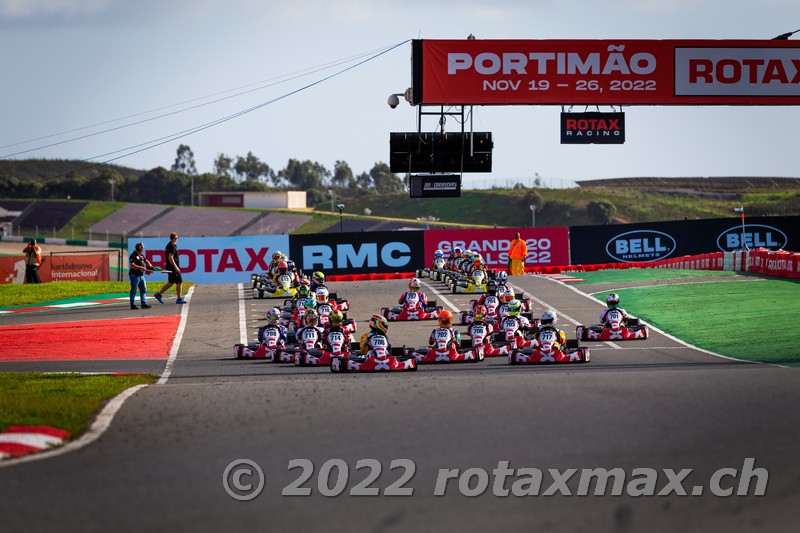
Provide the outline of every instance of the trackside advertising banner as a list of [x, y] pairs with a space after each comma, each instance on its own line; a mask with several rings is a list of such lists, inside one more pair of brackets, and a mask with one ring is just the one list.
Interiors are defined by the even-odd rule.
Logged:
[[[61, 281], [110, 281], [109, 256], [106, 254], [71, 255], [44, 255], [44, 263], [38, 270], [39, 277], [42, 282]], [[5, 284], [11, 283], [18, 284], [24, 283], [25, 275], [25, 265], [24, 256], [18, 257], [0, 257], [0, 283]]]
[[750, 249], [763, 248], [774, 250], [783, 249], [800, 250], [800, 217], [746, 217], [744, 231], [739, 217], [733, 216], [729, 218], [599, 226], [578, 226], [570, 228], [570, 244], [573, 264], [593, 264], [615, 262], [649, 262], [667, 258], [721, 251], [728, 252], [743, 249], [743, 243]]
[[300, 235], [290, 235], [290, 258], [307, 273], [319, 270], [326, 274], [353, 274], [399, 272], [409, 272], [423, 267], [423, 256], [422, 251], [424, 243], [423, 231], [400, 231], [382, 232], [333, 233]]
[[[249, 274], [253, 272], [263, 272], [268, 268], [273, 251], [281, 251], [288, 254], [289, 248], [289, 237], [285, 235], [266, 236], [204, 237], [194, 237], [180, 238], [177, 245], [179, 252], [179, 264], [184, 281], [215, 284], [249, 282]], [[145, 255], [155, 266], [166, 268], [165, 247], [169, 239], [164, 238], [144, 238], [137, 241], [129, 241], [128, 255], [132, 253], [135, 242], [142, 242], [145, 247]], [[161, 282], [160, 276], [166, 283], [167, 275], [155, 273], [148, 277], [148, 282]]]
[[420, 40], [412, 45], [414, 103], [453, 105], [517, 104], [668, 105], [716, 105], [723, 104], [800, 105], [800, 40], [479, 40]]
[[507, 269], [508, 260], [507, 251], [515, 233], [519, 232], [521, 237], [527, 241], [528, 253], [525, 266], [553, 266], [568, 265], [570, 261], [569, 250], [569, 232], [567, 227], [545, 227], [543, 228], [519, 228], [456, 230], [425, 230], [425, 265], [429, 266], [433, 263], [434, 253], [437, 249], [441, 249], [447, 257], [456, 246], [465, 250], [479, 251], [489, 269]]

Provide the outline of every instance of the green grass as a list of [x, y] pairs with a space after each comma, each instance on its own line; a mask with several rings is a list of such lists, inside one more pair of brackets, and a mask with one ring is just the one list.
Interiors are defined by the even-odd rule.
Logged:
[[[37, 284], [10, 284], [0, 285], [0, 307], [32, 304], [55, 301], [69, 298], [107, 294], [128, 294], [130, 290], [130, 284], [127, 280], [122, 282], [56, 282]], [[166, 278], [153, 280], [148, 279], [148, 295], [157, 290], [166, 282]], [[183, 282], [183, 292], [185, 293], [195, 283], [189, 282]], [[165, 293], [174, 293], [174, 286]]]
[[673, 279], [678, 280], [686, 278], [713, 277], [722, 277], [733, 276], [741, 273], [726, 271], [711, 271], [680, 269], [626, 269], [622, 270], [603, 270], [591, 272], [575, 272], [574, 275], [578, 278], [582, 279], [589, 283], [623, 282], [624, 283], [636, 281], [651, 281]]
[[[88, 228], [95, 224], [124, 206], [126, 202], [95, 201], [91, 201], [63, 228], [57, 232], [57, 236], [61, 238], [72, 239], [81, 239], [88, 238]], [[92, 236], [95, 239], [101, 239], [105, 236], [96, 234]]]
[[[738, 281], [656, 286], [618, 290], [623, 307], [629, 312], [691, 344], [721, 354], [741, 359], [795, 366], [800, 366], [800, 347], [798, 343], [797, 326], [800, 315], [800, 283], [788, 280], [769, 279], [761, 281]], [[597, 297], [605, 298], [604, 292]]]
[[101, 409], [104, 402], [128, 388], [140, 384], [153, 384], [158, 376], [148, 375], [124, 375], [120, 376], [102, 375], [56, 374], [1, 372], [0, 377], [0, 431], [11, 425], [44, 425], [68, 430], [73, 437], [85, 431], [91, 418]]

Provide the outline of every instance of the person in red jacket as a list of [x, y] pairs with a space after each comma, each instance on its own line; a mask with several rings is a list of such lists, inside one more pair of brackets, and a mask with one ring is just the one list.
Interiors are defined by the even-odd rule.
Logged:
[[33, 283], [37, 284], [42, 282], [41, 281], [38, 274], [38, 270], [42, 263], [42, 252], [35, 239], [31, 239], [28, 245], [22, 250], [25, 255], [25, 263], [26, 267], [25, 274], [25, 283]]

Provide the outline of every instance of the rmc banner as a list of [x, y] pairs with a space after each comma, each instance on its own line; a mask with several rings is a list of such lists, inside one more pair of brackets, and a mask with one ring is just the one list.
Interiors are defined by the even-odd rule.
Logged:
[[568, 104], [615, 105], [800, 105], [800, 40], [469, 40], [416, 40], [412, 42], [413, 104], [462, 105]]
[[526, 240], [528, 255], [525, 262], [525, 267], [542, 266], [560, 266], [570, 264], [568, 227], [544, 227], [542, 228], [516, 228], [460, 230], [425, 230], [425, 263], [427, 267], [432, 264], [435, 250], [441, 249], [447, 257], [455, 247], [480, 252], [488, 269], [507, 269], [509, 244], [517, 231]]
[[327, 274], [352, 274], [402, 272], [409, 272], [423, 267], [423, 248], [424, 240], [422, 231], [381, 231], [377, 232], [336, 233], [293, 235], [289, 237], [290, 258], [302, 269], [308, 273], [319, 270]]
[[[289, 254], [289, 237], [285, 235], [266, 236], [204, 237], [192, 237], [182, 238], [178, 241], [179, 263], [184, 281], [213, 284], [249, 282], [249, 273], [265, 271], [270, 263], [272, 253], [279, 251]], [[146, 256], [155, 266], [166, 268], [165, 247], [169, 239], [164, 238], [144, 238], [138, 241], [144, 243]], [[154, 277], [161, 275], [156, 273], [150, 276], [148, 281], [157, 283], [162, 280]], [[132, 253], [136, 241], [129, 241], [128, 254]]]
[[739, 217], [714, 219], [599, 226], [578, 226], [570, 228], [570, 245], [573, 264], [594, 264], [614, 262], [650, 262], [667, 258], [721, 251], [727, 252], [743, 249], [743, 244], [750, 249], [758, 248], [800, 250], [800, 216], [787, 217], [747, 217], [743, 228]]

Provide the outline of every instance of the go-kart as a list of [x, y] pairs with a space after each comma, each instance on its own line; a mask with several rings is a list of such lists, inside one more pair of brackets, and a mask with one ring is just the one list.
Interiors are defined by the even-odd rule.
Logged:
[[576, 329], [576, 335], [578, 339], [586, 341], [627, 340], [644, 340], [648, 338], [649, 334], [649, 329], [647, 325], [640, 322], [639, 318], [631, 317], [623, 318], [622, 313], [616, 309], [612, 309], [606, 314], [606, 324], [584, 325], [579, 325]]
[[369, 349], [367, 355], [357, 352], [348, 357], [340, 356], [332, 357], [330, 368], [332, 372], [344, 373], [349, 372], [380, 372], [417, 371], [417, 359], [406, 355], [404, 347], [389, 349], [388, 339], [382, 335], [375, 335], [369, 339]]
[[433, 262], [433, 266], [429, 268], [419, 269], [415, 271], [415, 277], [421, 278], [424, 277], [428, 277], [433, 280], [437, 280], [440, 279], [440, 274], [444, 271], [445, 267], [445, 259], [442, 257], [436, 257]]
[[[525, 337], [526, 333], [521, 326], [521, 322], [517, 319], [512, 317], [505, 317], [496, 324], [496, 331], [490, 337], [493, 343], [499, 346], [506, 346], [508, 351], [515, 349], [526, 348], [532, 346], [532, 341]], [[531, 329], [538, 324], [538, 320], [531, 317], [524, 317], [529, 319]]]
[[491, 328], [489, 324], [483, 323], [477, 323], [473, 322], [467, 329], [467, 334], [471, 337], [462, 343], [462, 349], [471, 349], [476, 352], [480, 352], [483, 357], [503, 356], [509, 352], [509, 346], [494, 346], [491, 342]]
[[[350, 308], [348, 300], [340, 297], [337, 291], [329, 294], [328, 303], [333, 307], [343, 312], [349, 310]], [[291, 311], [292, 301], [291, 299], [285, 299], [284, 302], [284, 310]]]
[[486, 285], [488, 281], [488, 277], [484, 270], [478, 269], [472, 272], [469, 276], [450, 276], [446, 282], [454, 294], [461, 294], [486, 293]]
[[416, 359], [418, 363], [443, 363], [478, 362], [484, 360], [484, 351], [472, 349], [459, 351], [455, 346], [453, 333], [448, 328], [437, 328], [433, 333], [434, 345], [429, 347], [421, 347], [417, 350], [408, 349], [407, 354]]
[[283, 274], [278, 277], [277, 283], [270, 279], [261, 279], [253, 290], [253, 298], [263, 299], [266, 298], [282, 298], [293, 297], [297, 292], [296, 288], [292, 286], [292, 278], [287, 274]]
[[291, 353], [286, 351], [286, 347], [280, 342], [280, 333], [278, 328], [267, 326], [262, 329], [262, 335], [263, 341], [260, 343], [250, 343], [246, 345], [240, 343], [234, 345], [234, 356], [238, 359], [248, 358], [259, 359], [267, 359], [273, 362], [289, 362]]
[[[495, 321], [499, 319], [498, 310], [500, 306], [500, 301], [498, 297], [494, 295], [487, 295], [484, 299], [483, 305], [487, 308], [487, 321]], [[471, 310], [467, 311], [459, 311], [460, 325], [466, 325], [471, 324], [474, 320], [474, 309], [477, 304], [478, 300], [474, 299], [470, 301], [471, 306]]]
[[437, 319], [442, 308], [436, 305], [437, 301], [429, 301], [427, 305], [423, 305], [420, 300], [418, 293], [408, 292], [402, 306], [396, 306], [389, 308], [385, 307], [381, 308], [380, 314], [390, 321], [401, 321], [420, 320]]
[[[317, 306], [317, 311], [319, 315], [319, 324], [326, 327], [329, 323], [329, 318], [334, 309], [334, 305], [328, 304], [321, 304]], [[343, 329], [348, 333], [355, 333], [356, 329], [356, 322], [352, 319], [348, 318], [346, 311], [344, 314]]]
[[509, 364], [513, 365], [534, 364], [552, 364], [585, 363], [590, 361], [590, 353], [588, 348], [580, 346], [580, 341], [575, 339], [568, 339], [565, 346], [559, 346], [557, 342], [557, 335], [555, 330], [548, 328], [539, 332], [538, 339], [534, 339], [530, 346], [520, 349], [513, 349], [509, 351], [508, 356]]
[[330, 366], [333, 357], [350, 357], [353, 350], [358, 350], [358, 344], [353, 342], [347, 342], [348, 336], [340, 331], [330, 331], [327, 335], [327, 342], [330, 349], [301, 349], [296, 352], [294, 361], [296, 366]]

